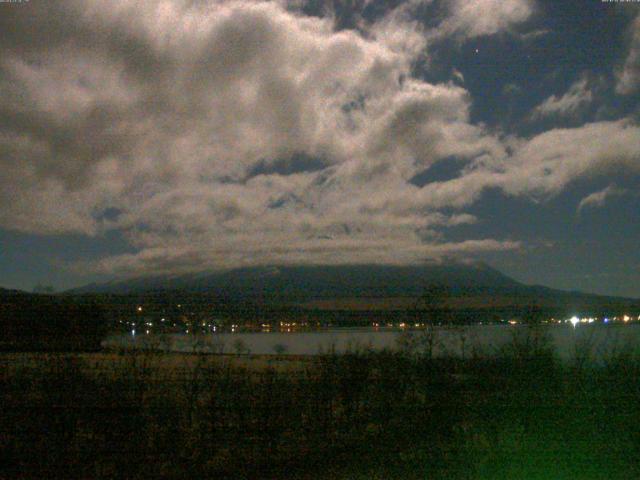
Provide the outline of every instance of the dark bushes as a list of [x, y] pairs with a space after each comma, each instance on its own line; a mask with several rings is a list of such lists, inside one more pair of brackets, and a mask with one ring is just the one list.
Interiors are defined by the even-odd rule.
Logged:
[[18, 294], [0, 297], [0, 350], [11, 351], [95, 351], [100, 349], [100, 343], [110, 328], [102, 306], [95, 301], [84, 297], [72, 297], [16, 293]]
[[640, 400], [638, 358], [623, 355], [606, 366], [588, 371], [560, 365], [543, 347], [530, 340], [492, 357], [466, 359], [433, 359], [426, 355], [361, 350], [342, 355], [329, 354], [287, 367], [272, 363], [261, 369], [248, 369], [225, 358], [200, 355], [176, 356], [171, 368], [160, 365], [167, 355], [148, 352], [128, 353], [97, 362], [89, 355], [49, 355], [31, 358], [22, 368], [7, 364], [0, 388], [3, 411], [0, 422], [2, 452], [0, 477], [5, 478], [368, 478], [638, 478]]

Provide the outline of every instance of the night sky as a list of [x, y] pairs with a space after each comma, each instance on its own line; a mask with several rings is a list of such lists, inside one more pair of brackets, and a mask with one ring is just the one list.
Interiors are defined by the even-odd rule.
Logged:
[[36, 284], [52, 285], [58, 290], [115, 277], [180, 273], [255, 265], [372, 263], [407, 264], [455, 259], [484, 261], [517, 280], [559, 288], [640, 297], [640, 2], [508, 0], [312, 1], [65, 0], [57, 2], [0, 3], [0, 287], [31, 290]]

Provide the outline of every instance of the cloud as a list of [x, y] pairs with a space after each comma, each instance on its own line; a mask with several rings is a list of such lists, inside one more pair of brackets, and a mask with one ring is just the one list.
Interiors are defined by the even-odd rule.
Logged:
[[[77, 233], [95, 236], [117, 228], [140, 253], [100, 263], [118, 270], [152, 270], [161, 262], [174, 269], [182, 265], [211, 267], [269, 262], [410, 261], [458, 249], [449, 244], [426, 244], [417, 229], [440, 230], [468, 222], [472, 216], [394, 203], [395, 196], [410, 196], [416, 188], [407, 181], [419, 171], [449, 155], [472, 158], [488, 150], [501, 150], [498, 142], [469, 121], [470, 98], [466, 90], [451, 84], [431, 84], [411, 77], [411, 64], [425, 46], [420, 27], [401, 11], [391, 12], [370, 28], [367, 36], [352, 30], [335, 31], [332, 19], [311, 17], [285, 10], [278, 3], [239, 1], [217, 3], [122, 1], [107, 7], [102, 1], [72, 2], [46, 7], [33, 3], [11, 11], [12, 32], [30, 30], [31, 36], [11, 35], [0, 59], [0, 93], [3, 107], [0, 127], [2, 227], [40, 234]], [[504, 247], [501, 242], [483, 239], [464, 244], [460, 251]]]
[[527, 0], [478, 0], [474, 1], [456, 0], [447, 1], [449, 16], [437, 28], [437, 36], [457, 36], [465, 39], [496, 34], [505, 31], [510, 31], [516, 26], [529, 20], [535, 11], [535, 5], [533, 1]]
[[459, 84], [464, 84], [464, 77], [462, 73], [458, 70], [454, 68], [452, 72], [452, 77], [456, 80], [457, 80]]
[[409, 196], [395, 199], [399, 204], [425, 208], [464, 208], [476, 202], [487, 189], [498, 189], [508, 196], [521, 197], [544, 201], [555, 196], [577, 180], [583, 178], [604, 177], [623, 172], [634, 174], [640, 173], [640, 128], [629, 121], [622, 120], [613, 122], [594, 122], [575, 128], [553, 129], [528, 139], [514, 137], [502, 139], [504, 151], [498, 150], [478, 157], [467, 165], [458, 177], [448, 181], [429, 183]]
[[554, 196], [577, 179], [602, 176], [609, 176], [621, 172], [640, 173], [640, 127], [626, 120], [607, 122], [594, 122], [575, 128], [555, 129], [539, 134], [515, 147], [513, 158], [505, 165], [500, 180], [501, 188], [511, 195]]
[[609, 186], [600, 191], [589, 194], [580, 201], [577, 210], [578, 215], [586, 208], [599, 208], [605, 205], [606, 201], [611, 197], [625, 195], [627, 190], [619, 188], [613, 185], [609, 185]]
[[531, 118], [535, 120], [547, 117], [571, 117], [575, 116], [585, 109], [593, 100], [593, 94], [589, 87], [587, 78], [584, 77], [572, 84], [566, 93], [560, 97], [555, 95], [548, 98], [532, 110]]
[[628, 95], [637, 91], [640, 86], [640, 15], [638, 15], [632, 23], [630, 29], [630, 34], [631, 38], [627, 57], [622, 68], [617, 74], [616, 93], [623, 95]]
[[434, 245], [418, 245], [412, 242], [402, 242], [393, 248], [386, 241], [364, 240], [349, 241], [339, 245], [332, 244], [321, 239], [305, 243], [298, 248], [293, 245], [282, 247], [272, 246], [266, 247], [248, 239], [237, 239], [241, 241], [236, 244], [217, 247], [202, 248], [198, 246], [162, 247], [148, 248], [137, 254], [128, 254], [108, 257], [96, 263], [79, 263], [74, 266], [81, 271], [85, 271], [89, 268], [100, 273], [116, 273], [122, 275], [136, 275], [142, 272], [150, 274], [183, 273], [210, 268], [223, 269], [241, 266], [313, 264], [328, 265], [345, 263], [345, 253], [350, 254], [346, 263], [361, 264], [373, 263], [396, 264], [405, 264], [414, 262], [418, 259], [439, 259], [488, 251], [501, 251], [516, 250], [520, 248], [520, 242], [489, 240], [469, 240], [461, 242], [442, 243]]
[[551, 30], [545, 29], [538, 29], [528, 32], [519, 34], [518, 37], [522, 42], [533, 42], [549, 34]]
[[[32, 1], [0, 18], [0, 30], [7, 33], [0, 58], [0, 227], [43, 235], [71, 233], [95, 236], [117, 230], [137, 252], [78, 265], [104, 272], [139, 274], [277, 263], [411, 263], [433, 258], [521, 248], [519, 241], [484, 238], [449, 241], [447, 230], [481, 220], [464, 211], [492, 187], [514, 196], [549, 197], [579, 178], [619, 169], [638, 171], [640, 146], [639, 128], [628, 121], [592, 123], [575, 129], [555, 129], [532, 138], [507, 137], [471, 120], [472, 98], [464, 87], [451, 83], [430, 83], [414, 75], [414, 64], [423, 54], [430, 36], [401, 6], [361, 30], [337, 29], [333, 18], [309, 17], [280, 3], [237, 0], [218, 2], [127, 0], [111, 3], [73, 0], [47, 5]], [[532, 13], [530, 2], [489, 2], [475, 14], [461, 3], [451, 3], [452, 17], [443, 21], [452, 34], [488, 35], [524, 21]], [[460, 171], [449, 180], [415, 185], [411, 180], [437, 163], [453, 161]]]

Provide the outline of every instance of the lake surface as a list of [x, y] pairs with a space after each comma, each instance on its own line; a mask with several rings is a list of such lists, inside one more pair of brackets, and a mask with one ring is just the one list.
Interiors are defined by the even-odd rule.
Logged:
[[[161, 350], [185, 352], [232, 353], [313, 355], [332, 350], [340, 352], [363, 348], [382, 349], [399, 349], [401, 345], [421, 336], [423, 330], [411, 330], [335, 329], [323, 331], [285, 333], [281, 332], [265, 333], [219, 333], [196, 335], [177, 334], [163, 335], [120, 335], [107, 338], [103, 343], [104, 348], [155, 348]], [[548, 338], [562, 359], [572, 359], [578, 354], [588, 353], [593, 360], [600, 361], [612, 353], [630, 349], [637, 353], [640, 343], [640, 324], [579, 325], [575, 328], [569, 324], [540, 326], [538, 330]], [[435, 327], [433, 335], [433, 356], [447, 356], [468, 357], [474, 354], [494, 355], [501, 348], [516, 341], [525, 342], [532, 332], [529, 326], [518, 325], [476, 325], [460, 327]]]

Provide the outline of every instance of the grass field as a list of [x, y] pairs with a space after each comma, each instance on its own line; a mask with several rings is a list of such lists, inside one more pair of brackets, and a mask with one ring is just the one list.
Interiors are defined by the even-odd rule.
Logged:
[[605, 365], [595, 366], [584, 360], [570, 365], [558, 362], [550, 350], [539, 344], [513, 345], [494, 358], [432, 359], [419, 352], [361, 351], [314, 357], [223, 356], [142, 352], [79, 354], [3, 354], [0, 395], [2, 401], [0, 478], [158, 478], [445, 479], [640, 479], [640, 358], [630, 354], [613, 355]]

